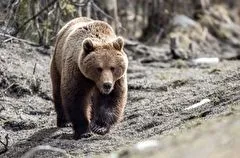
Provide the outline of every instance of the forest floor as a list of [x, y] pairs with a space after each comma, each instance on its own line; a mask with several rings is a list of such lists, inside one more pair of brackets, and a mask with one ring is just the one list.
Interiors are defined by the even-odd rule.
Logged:
[[[94, 135], [91, 137], [78, 140], [72, 140], [72, 128], [56, 129], [56, 116], [51, 98], [51, 86], [49, 70], [51, 51], [40, 47], [33, 47], [21, 42], [10, 42], [1, 44], [0, 49], [0, 128], [1, 141], [4, 143], [8, 139], [7, 149], [4, 153], [4, 146], [0, 144], [2, 153], [0, 157], [20, 157], [32, 150], [35, 147], [41, 145], [48, 145], [64, 150], [69, 154], [73, 156], [87, 156], [91, 157], [108, 153], [122, 149], [144, 140], [149, 139], [169, 138], [172, 143], [166, 143], [168, 139], [162, 141], [161, 148], [162, 153], [178, 153], [194, 155], [199, 154], [197, 149], [193, 150], [187, 147], [192, 145], [192, 141], [203, 142], [206, 148], [209, 137], [218, 139], [215, 133], [222, 136], [221, 133], [228, 135], [222, 139], [225, 143], [221, 147], [227, 146], [230, 151], [230, 155], [239, 149], [240, 145], [231, 141], [239, 139], [240, 107], [240, 62], [237, 60], [221, 60], [219, 63], [207, 65], [195, 65], [189, 66], [185, 60], [173, 60], [166, 62], [158, 62], [149, 59], [157, 58], [150, 53], [146, 56], [135, 54], [131, 51], [127, 51], [129, 57], [128, 82], [129, 91], [128, 96], [128, 102], [125, 111], [123, 120], [112, 128], [109, 134], [104, 136]], [[34, 152], [34, 157], [65, 157], [61, 152], [47, 150]], [[185, 131], [185, 134], [192, 133], [191, 141], [185, 141], [179, 138], [177, 144], [174, 140]], [[188, 108], [193, 105], [202, 101], [204, 99], [209, 101], [198, 108]], [[132, 152], [120, 152], [119, 157], [130, 157]], [[235, 126], [239, 128], [231, 133], [225, 131]], [[212, 122], [213, 125], [206, 126], [205, 122], [218, 119]], [[183, 145], [188, 142], [185, 146], [176, 150], [177, 146]], [[208, 130], [200, 130], [201, 126], [203, 128], [211, 128]], [[231, 139], [227, 136], [231, 135]], [[214, 144], [218, 144], [217, 140]]]

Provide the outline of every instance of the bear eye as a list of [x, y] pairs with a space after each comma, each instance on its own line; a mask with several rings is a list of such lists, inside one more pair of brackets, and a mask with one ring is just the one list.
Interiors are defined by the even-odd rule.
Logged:
[[110, 68], [112, 72], [116, 69], [113, 67]]
[[97, 70], [98, 72], [102, 72], [102, 68], [100, 67], [98, 67]]

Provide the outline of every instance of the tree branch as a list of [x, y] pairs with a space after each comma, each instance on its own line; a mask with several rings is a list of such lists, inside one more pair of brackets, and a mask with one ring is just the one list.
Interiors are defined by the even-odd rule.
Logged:
[[59, 0], [54, 0], [50, 2], [49, 2], [44, 8], [37, 13], [27, 20], [19, 27], [18, 32], [20, 30], [28, 23], [32, 20], [36, 18], [46, 10], [57, 2]]
[[6, 37], [10, 38], [9, 39], [8, 39], [2, 42], [8, 42], [9, 40], [10, 39], [11, 40], [12, 39], [26, 43], [33, 46], [39, 46], [39, 44], [32, 42], [30, 42], [30, 41], [18, 38], [4, 33], [5, 34], [1, 33], [0, 32], [0, 36]]

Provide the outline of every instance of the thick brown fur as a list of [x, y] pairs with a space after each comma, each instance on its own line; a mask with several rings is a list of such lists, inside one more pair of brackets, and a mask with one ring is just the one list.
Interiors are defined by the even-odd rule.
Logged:
[[110, 131], [110, 127], [120, 119], [123, 113], [127, 98], [127, 85], [126, 72], [128, 64], [127, 56], [123, 50], [124, 43], [122, 37], [117, 37], [111, 27], [107, 23], [86, 18], [76, 18], [67, 23], [59, 32], [56, 39], [55, 50], [51, 63], [51, 74], [53, 93], [55, 108], [57, 115], [57, 127], [64, 127], [66, 123], [71, 122], [74, 130], [74, 138], [78, 139], [82, 137], [88, 137], [91, 131], [98, 134], [105, 134]]

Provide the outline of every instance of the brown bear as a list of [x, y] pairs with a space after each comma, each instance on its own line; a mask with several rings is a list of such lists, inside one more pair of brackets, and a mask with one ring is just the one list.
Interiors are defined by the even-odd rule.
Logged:
[[109, 132], [111, 126], [121, 118], [127, 99], [127, 73], [128, 61], [127, 56], [123, 50], [124, 44], [122, 37], [116, 36], [111, 26], [104, 22], [81, 17], [74, 19], [69, 22], [61, 29], [57, 35], [54, 54], [53, 55], [51, 63], [51, 76], [53, 92], [53, 98], [57, 115], [57, 127], [64, 127], [69, 122], [71, 123], [74, 131], [74, 138], [77, 139], [90, 136], [91, 132], [103, 135]]

